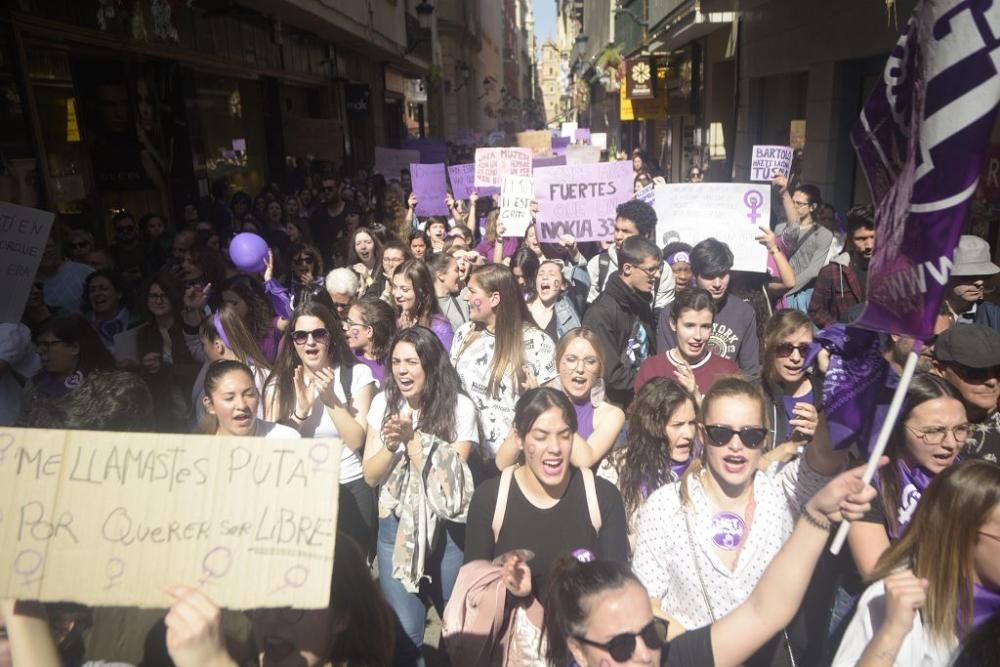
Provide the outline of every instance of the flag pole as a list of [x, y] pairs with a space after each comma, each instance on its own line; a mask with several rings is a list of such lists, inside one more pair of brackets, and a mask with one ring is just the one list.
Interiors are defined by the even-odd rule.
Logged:
[[[863, 480], [865, 484], [870, 483], [876, 471], [902, 407], [903, 401], [916, 369], [922, 344], [918, 339], [908, 357], [879, 434], [863, 474]], [[838, 555], [847, 537], [851, 523], [845, 519], [840, 525], [830, 548], [830, 554]]]

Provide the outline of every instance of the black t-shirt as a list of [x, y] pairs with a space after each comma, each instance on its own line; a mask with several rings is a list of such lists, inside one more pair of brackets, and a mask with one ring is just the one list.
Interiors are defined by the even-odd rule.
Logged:
[[981, 459], [995, 463], [1000, 463], [1000, 415], [993, 413], [981, 422], [970, 424], [971, 430], [963, 448], [961, 455], [963, 459]]
[[670, 643], [669, 648], [661, 651], [660, 667], [713, 667], [715, 663], [711, 640], [711, 625], [685, 632]]
[[578, 470], [574, 468], [566, 492], [556, 505], [547, 509], [540, 509], [529, 502], [522, 492], [515, 477], [512, 481], [505, 514], [498, 541], [494, 544], [492, 524], [501, 478], [492, 479], [477, 487], [471, 502], [466, 529], [465, 562], [482, 559], [489, 560], [514, 549], [528, 549], [536, 554], [531, 563], [533, 591], [539, 599], [543, 598], [549, 572], [558, 558], [580, 548], [591, 550], [598, 558], [626, 563], [628, 546], [624, 506], [618, 490], [607, 480], [596, 478], [595, 483], [602, 524], [600, 533], [596, 535], [590, 520], [583, 480]]

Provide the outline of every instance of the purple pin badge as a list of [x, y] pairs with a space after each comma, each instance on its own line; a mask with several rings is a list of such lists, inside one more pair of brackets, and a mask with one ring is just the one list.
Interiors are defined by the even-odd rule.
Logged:
[[735, 513], [727, 511], [716, 513], [712, 518], [711, 527], [711, 540], [719, 548], [726, 551], [732, 551], [738, 549], [744, 540], [745, 528], [745, 523], [742, 517]]
[[757, 221], [761, 216], [760, 210], [764, 203], [764, 196], [759, 190], [751, 189], [746, 192], [743, 198], [744, 203], [748, 208], [747, 216], [751, 223], [756, 225]]

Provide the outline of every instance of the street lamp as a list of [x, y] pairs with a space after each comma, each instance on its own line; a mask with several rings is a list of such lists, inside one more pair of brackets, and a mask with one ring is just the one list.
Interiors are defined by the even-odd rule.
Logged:
[[415, 8], [415, 9], [421, 30], [430, 30], [432, 26], [432, 17], [434, 10], [434, 6], [427, 0], [422, 0]]

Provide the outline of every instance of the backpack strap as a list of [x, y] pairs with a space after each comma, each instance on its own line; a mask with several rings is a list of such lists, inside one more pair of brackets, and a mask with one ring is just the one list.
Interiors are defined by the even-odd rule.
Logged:
[[602, 519], [596, 491], [596, 485], [593, 471], [589, 468], [580, 468], [584, 485], [588, 509], [592, 526], [599, 535], [602, 525]]
[[502, 471], [500, 478], [499, 489], [492, 524], [492, 530], [495, 544], [498, 540], [499, 535], [505, 516], [507, 503], [514, 472], [518, 466], [509, 466]]
[[603, 291], [610, 268], [610, 255], [608, 251], [606, 251], [599, 255], [598, 260], [599, 271], [597, 287], [597, 291], [599, 295]]
[[352, 394], [351, 390], [353, 375], [353, 365], [346, 365], [342, 364], [340, 367], [340, 382], [345, 398], [345, 405], [350, 406], [352, 402]]

